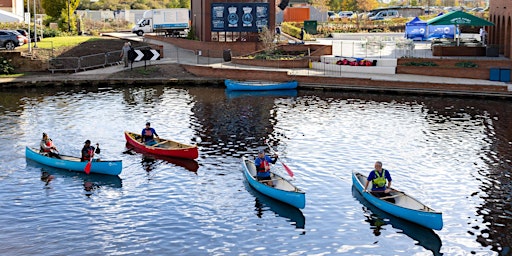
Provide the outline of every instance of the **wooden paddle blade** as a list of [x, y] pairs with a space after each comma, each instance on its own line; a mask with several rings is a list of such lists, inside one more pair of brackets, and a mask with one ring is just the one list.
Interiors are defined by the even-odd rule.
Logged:
[[286, 164], [282, 163], [282, 164], [284, 168], [290, 176], [291, 177], [293, 178], [294, 174], [292, 171]]
[[88, 161], [88, 163], [86, 165], [84, 170], [86, 174], [90, 174], [91, 167], [92, 161]]

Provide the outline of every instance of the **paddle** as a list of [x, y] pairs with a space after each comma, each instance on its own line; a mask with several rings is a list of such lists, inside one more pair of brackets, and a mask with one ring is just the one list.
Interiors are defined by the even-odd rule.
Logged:
[[84, 169], [84, 170], [86, 174], [90, 174], [91, 167], [92, 163], [92, 156], [86, 165]]
[[[92, 163], [93, 156], [90, 156], [90, 159], [86, 165], [84, 169], [84, 170], [86, 174], [90, 174], [91, 167]], [[95, 149], [98, 154], [99, 152], [99, 147], [98, 143], [96, 143], [97, 147], [97, 149]]]
[[[285, 170], [286, 170], [289, 175], [289, 176], [293, 178], [294, 174], [290, 168], [283, 162], [282, 162], [280, 158], [278, 158], [279, 161], [282, 165]], [[265, 142], [273, 154], [277, 154], [276, 153], [273, 149], [266, 140]]]

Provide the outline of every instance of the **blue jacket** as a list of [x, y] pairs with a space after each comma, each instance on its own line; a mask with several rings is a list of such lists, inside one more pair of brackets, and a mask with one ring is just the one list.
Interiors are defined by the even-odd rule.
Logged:
[[256, 159], [254, 163], [256, 167], [257, 171], [257, 176], [260, 177], [269, 177], [270, 175], [270, 171], [265, 171], [264, 164], [264, 162], [267, 162], [269, 164], [275, 164], [275, 163], [277, 160], [277, 158], [273, 159], [272, 160], [269, 156], [265, 155], [263, 159], [258, 157]]
[[[377, 177], [376, 170], [372, 170], [368, 176], [367, 180], [372, 183], [372, 190], [375, 191], [384, 191], [386, 188], [386, 186], [380, 187], [373, 183], [373, 180], [378, 178], [382, 175], [378, 175]], [[383, 169], [384, 174], [384, 178], [389, 182], [393, 180], [392, 179], [389, 171], [385, 169]]]
[[154, 135], [159, 136], [153, 128], [149, 128], [149, 129], [144, 128], [141, 133], [142, 138], [143, 136], [143, 141], [145, 142], [154, 140]]

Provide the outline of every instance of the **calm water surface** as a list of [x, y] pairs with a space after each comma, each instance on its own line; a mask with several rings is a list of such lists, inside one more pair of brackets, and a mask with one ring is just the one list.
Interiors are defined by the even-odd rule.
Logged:
[[[511, 180], [512, 136], [512, 104], [506, 101], [483, 99], [467, 99], [347, 93], [284, 92], [280, 95], [258, 95], [228, 94], [222, 89], [204, 88], [176, 88], [155, 86], [135, 88], [57, 89], [2, 90], [0, 100], [0, 144], [0, 186], [0, 246], [4, 255], [186, 255], [511, 255], [512, 184]], [[352, 171], [369, 172], [377, 159], [393, 174], [394, 185], [435, 209], [443, 212], [444, 228], [436, 232], [396, 218], [370, 206], [352, 187], [350, 176]], [[307, 192], [306, 209], [299, 210], [265, 197], [249, 187], [241, 172], [241, 156], [254, 157], [259, 148], [265, 148], [265, 140], [269, 141], [296, 176], [295, 184]], [[47, 167], [25, 160], [24, 147], [38, 145], [42, 132], [47, 132], [63, 154], [78, 155], [85, 139], [100, 143], [102, 159], [122, 159], [124, 172], [118, 177], [80, 174]], [[123, 130], [139, 132], [149, 120], [161, 137], [199, 145], [200, 157], [195, 161], [148, 157], [127, 149]], [[48, 185], [42, 178], [43, 171], [56, 177]], [[273, 168], [283, 171], [279, 163]]]

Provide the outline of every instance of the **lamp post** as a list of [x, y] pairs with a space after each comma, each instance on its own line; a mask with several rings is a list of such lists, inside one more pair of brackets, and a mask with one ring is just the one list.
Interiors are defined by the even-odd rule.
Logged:
[[28, 15], [27, 15], [24, 17], [27, 18], [27, 16], [28, 16], [28, 46], [29, 53], [32, 53], [31, 42], [30, 24], [30, 1], [27, 1], [27, 9]]
[[34, 9], [34, 48], [37, 48], [37, 32], [36, 21], [37, 23], [36, 18], [37, 14], [36, 9], [36, 0], [33, 1]]

